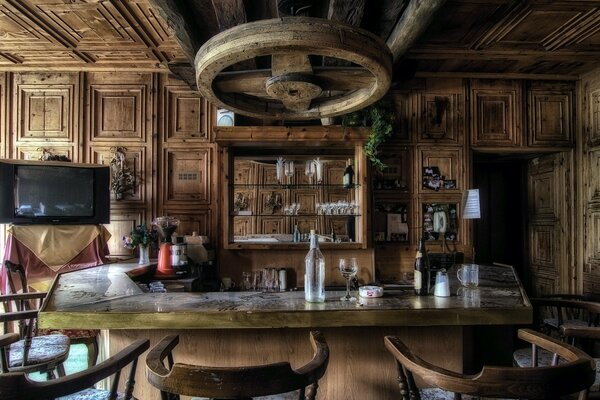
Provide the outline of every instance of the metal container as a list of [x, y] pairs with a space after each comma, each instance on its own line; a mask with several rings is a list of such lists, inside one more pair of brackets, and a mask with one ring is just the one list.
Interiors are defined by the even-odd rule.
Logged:
[[172, 244], [171, 247], [171, 262], [172, 266], [182, 266], [188, 264], [187, 253], [187, 244]]

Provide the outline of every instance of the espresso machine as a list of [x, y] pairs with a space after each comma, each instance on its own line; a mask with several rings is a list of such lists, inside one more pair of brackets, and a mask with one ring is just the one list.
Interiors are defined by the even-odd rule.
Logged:
[[160, 244], [157, 270], [154, 277], [161, 278], [171, 278], [176, 276], [176, 272], [173, 267], [171, 255], [171, 249], [173, 245], [171, 239], [171, 237], [179, 225], [179, 219], [171, 216], [161, 216], [163, 217], [158, 217], [153, 220], [153, 225], [157, 227], [157, 230], [162, 239]]

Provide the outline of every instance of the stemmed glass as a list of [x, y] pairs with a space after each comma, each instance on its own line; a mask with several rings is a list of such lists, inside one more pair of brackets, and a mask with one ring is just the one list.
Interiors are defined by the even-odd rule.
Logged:
[[358, 270], [358, 263], [356, 258], [341, 258], [339, 262], [339, 267], [340, 271], [343, 276], [347, 280], [346, 285], [346, 292], [345, 296], [341, 297], [340, 301], [356, 301], [356, 298], [350, 295], [350, 283], [351, 279], [355, 276]]

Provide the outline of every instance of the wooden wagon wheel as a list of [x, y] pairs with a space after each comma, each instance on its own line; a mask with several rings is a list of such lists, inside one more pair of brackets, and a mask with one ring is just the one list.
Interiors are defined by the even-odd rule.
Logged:
[[[390, 50], [381, 39], [367, 31], [330, 20], [304, 17], [289, 17], [254, 22], [236, 26], [213, 37], [199, 49], [195, 61], [197, 85], [202, 95], [214, 104], [241, 114], [259, 118], [288, 119], [316, 119], [344, 114], [364, 107], [380, 99], [388, 90], [391, 82], [392, 58]], [[225, 69], [239, 62], [261, 56], [271, 56], [271, 69], [224, 72]], [[352, 64], [348, 67], [319, 67], [310, 65], [315, 55], [346, 60]]]

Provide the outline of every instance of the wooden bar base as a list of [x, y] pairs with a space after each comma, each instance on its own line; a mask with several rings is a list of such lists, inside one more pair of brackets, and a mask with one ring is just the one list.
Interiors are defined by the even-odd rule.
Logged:
[[[469, 329], [461, 326], [438, 326], [434, 327], [346, 327], [321, 329], [330, 347], [330, 362], [325, 376], [319, 383], [318, 399], [333, 400], [346, 399], [397, 400], [400, 396], [394, 359], [385, 349], [382, 338], [386, 335], [398, 335], [426, 360], [456, 371], [463, 371], [463, 329]], [[268, 363], [289, 360], [293, 368], [301, 366], [313, 357], [309, 339], [309, 328], [281, 328], [272, 329], [174, 330], [110, 330], [110, 353], [113, 354], [138, 338], [149, 338], [153, 347], [164, 335], [176, 333], [180, 334], [180, 342], [174, 353], [176, 362], [221, 366], [237, 366]], [[145, 353], [140, 359], [134, 394], [137, 398], [148, 400], [160, 400], [160, 392], [148, 383], [145, 377]]]

